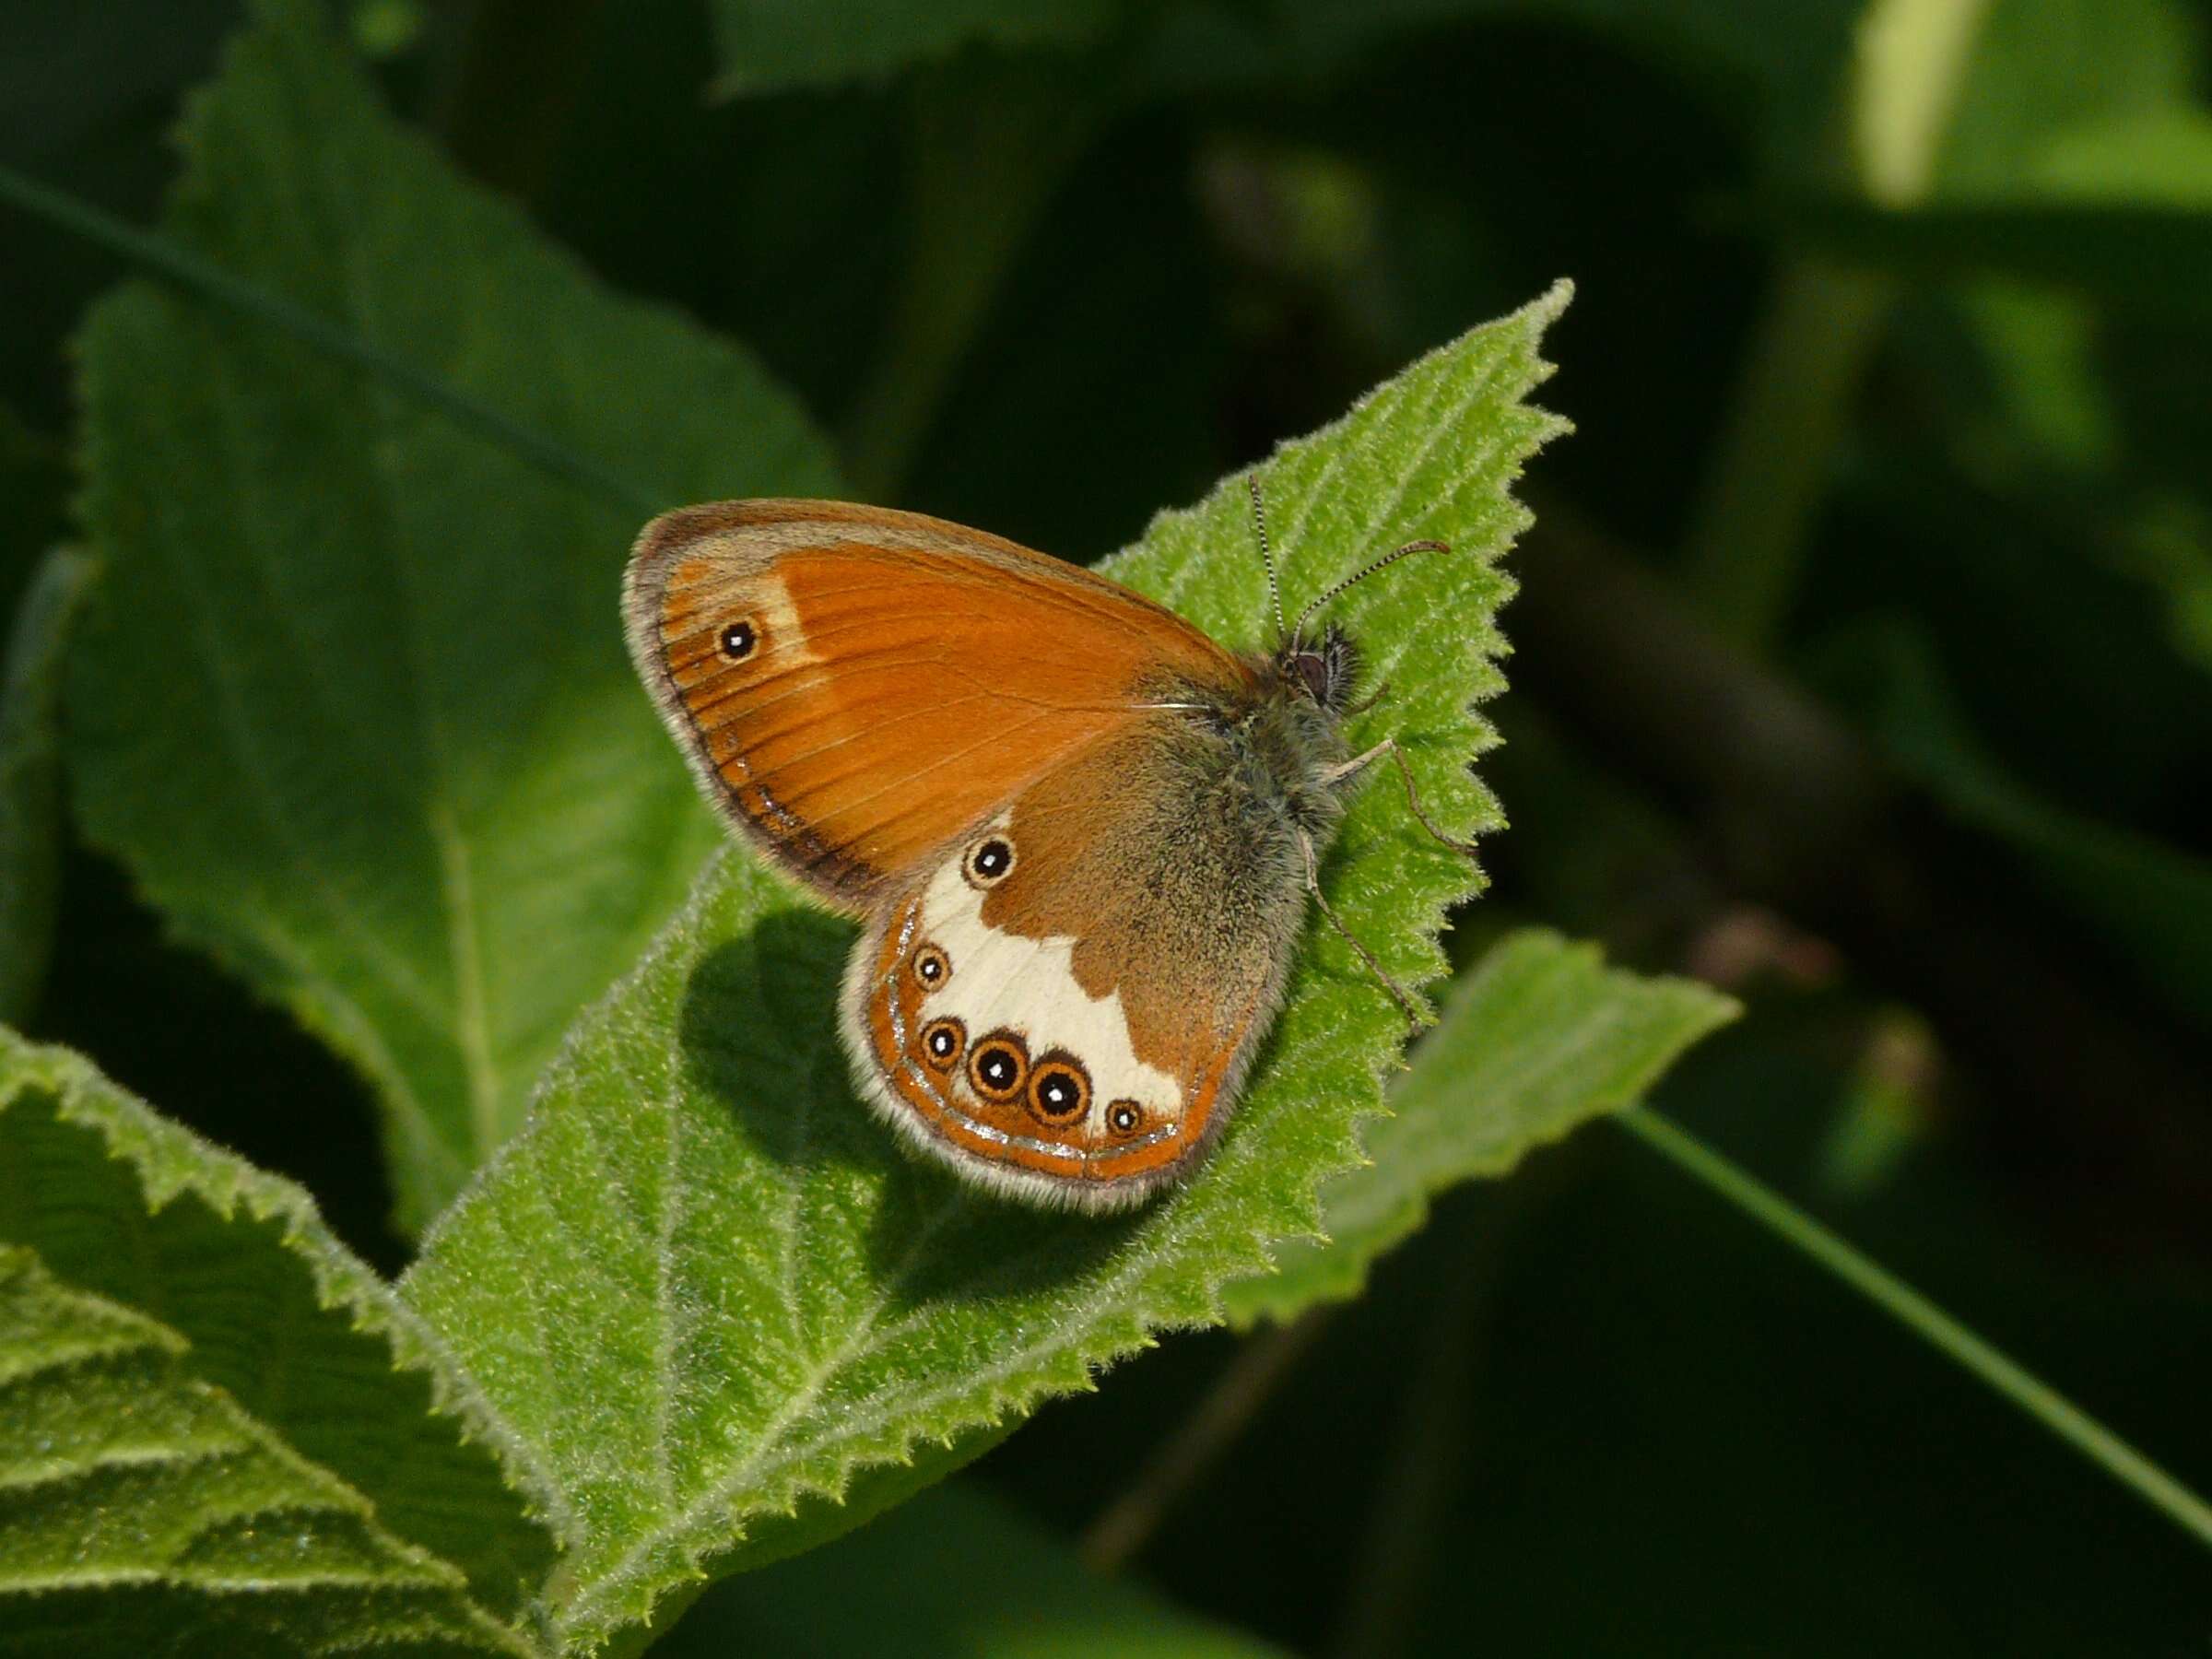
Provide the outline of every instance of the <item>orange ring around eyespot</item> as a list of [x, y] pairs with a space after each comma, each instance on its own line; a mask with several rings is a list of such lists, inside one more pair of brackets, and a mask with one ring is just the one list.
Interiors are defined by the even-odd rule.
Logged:
[[[913, 953], [912, 963], [915, 979], [929, 992], [942, 989], [951, 978], [951, 964], [944, 950], [933, 943], [924, 942]], [[933, 975], [928, 970], [934, 965], [936, 972]]]
[[[932, 1069], [943, 1073], [949, 1073], [959, 1065], [965, 1049], [965, 1031], [961, 1021], [954, 1018], [947, 1017], [931, 1021], [920, 1033], [919, 1043], [924, 1063]], [[935, 1042], [940, 1036], [948, 1039], [948, 1043], [940, 1053]]]

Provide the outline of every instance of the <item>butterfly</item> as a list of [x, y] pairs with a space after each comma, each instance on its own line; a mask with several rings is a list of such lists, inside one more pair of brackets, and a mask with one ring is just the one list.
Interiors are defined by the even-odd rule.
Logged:
[[813, 500], [757, 500], [685, 507], [645, 526], [625, 576], [626, 632], [637, 669], [709, 799], [773, 863], [865, 924], [841, 982], [839, 1022], [860, 1092], [907, 1142], [975, 1182], [1018, 1199], [1101, 1212], [1139, 1202], [1197, 1168], [1227, 1123], [1241, 1081], [1278, 1006], [1312, 900], [1418, 1026], [1421, 1011], [1342, 923], [1322, 892], [1317, 871], [1354, 784], [1376, 760], [1394, 759], [1415, 818], [1446, 845], [1472, 852], [1432, 824], [1393, 739], [1354, 755], [1345, 735], [1360, 656], [1339, 626], [1307, 634], [1312, 618], [1349, 585], [1439, 541], [1408, 542], [1329, 588], [1286, 626], [1256, 477], [1252, 507], [1277, 626], [1272, 651], [1234, 653], [1170, 610], [1106, 579], [982, 532], [912, 512]]

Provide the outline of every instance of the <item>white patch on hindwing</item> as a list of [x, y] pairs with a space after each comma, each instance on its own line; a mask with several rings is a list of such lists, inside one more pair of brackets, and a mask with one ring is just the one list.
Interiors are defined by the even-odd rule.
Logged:
[[985, 894], [973, 888], [962, 874], [966, 844], [932, 876], [924, 894], [916, 942], [935, 944], [951, 965], [944, 984], [924, 993], [916, 1017], [917, 1029], [947, 1015], [961, 1020], [970, 1045], [1002, 1026], [1022, 1035], [1033, 1063], [1050, 1049], [1063, 1049], [1081, 1061], [1090, 1077], [1090, 1101], [1085, 1123], [1087, 1138], [1097, 1145], [1108, 1139], [1104, 1117], [1112, 1102], [1132, 1099], [1145, 1108], [1147, 1122], [1157, 1126], [1181, 1120], [1183, 1089], [1174, 1077], [1141, 1060], [1134, 1052], [1128, 1023], [1118, 991], [1098, 999], [1084, 992], [1072, 969], [1077, 937], [1053, 935], [1040, 940], [998, 931], [982, 923], [981, 912]]

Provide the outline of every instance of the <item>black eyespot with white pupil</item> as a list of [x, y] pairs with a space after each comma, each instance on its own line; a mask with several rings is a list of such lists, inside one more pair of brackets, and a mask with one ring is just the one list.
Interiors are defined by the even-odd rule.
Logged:
[[1005, 878], [1014, 867], [1015, 854], [1012, 843], [1001, 834], [985, 838], [969, 851], [964, 869], [971, 883], [979, 887], [993, 887]]
[[916, 954], [914, 959], [914, 971], [916, 977], [924, 987], [933, 990], [940, 987], [948, 980], [951, 969], [948, 959], [941, 949], [933, 945], [924, 945]]
[[726, 626], [722, 631], [719, 641], [722, 653], [731, 662], [742, 662], [753, 654], [759, 645], [759, 632], [750, 619], [741, 619]]
[[1029, 1072], [1028, 1056], [1020, 1040], [1009, 1031], [995, 1030], [977, 1041], [968, 1059], [968, 1077], [979, 1095], [991, 1101], [1009, 1101], [1020, 1092]]
[[1113, 1103], [1108, 1110], [1107, 1122], [1111, 1130], [1119, 1135], [1133, 1134], [1143, 1123], [1143, 1113], [1140, 1107], [1129, 1100], [1120, 1100]]
[[1031, 1112], [1041, 1121], [1055, 1127], [1079, 1119], [1088, 1114], [1090, 1099], [1089, 1078], [1081, 1063], [1065, 1051], [1054, 1050], [1039, 1058], [1033, 1068], [1027, 1094]]

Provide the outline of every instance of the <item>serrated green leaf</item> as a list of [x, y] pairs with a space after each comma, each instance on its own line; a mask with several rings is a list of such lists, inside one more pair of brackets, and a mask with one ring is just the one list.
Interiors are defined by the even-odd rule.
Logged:
[[722, 68], [717, 88], [726, 94], [748, 94], [879, 78], [919, 64], [943, 59], [967, 44], [982, 44], [1002, 49], [1074, 45], [1103, 32], [1124, 8], [1124, 0], [825, 0], [821, 4], [792, 5], [783, 0], [708, 0]]
[[[1112, 1219], [1032, 1213], [981, 1194], [904, 1157], [852, 1095], [830, 1014], [851, 932], [732, 849], [702, 877], [690, 903], [636, 972], [580, 1024], [538, 1098], [530, 1124], [434, 1231], [404, 1287], [559, 1478], [581, 1529], [543, 1615], [566, 1641], [587, 1644], [649, 1616], [657, 1599], [705, 1571], [745, 1567], [747, 1534], [811, 1495], [846, 1495], [857, 1473], [1022, 1412], [1171, 1328], [1218, 1321], [1223, 1283], [1265, 1270], [1268, 1242], [1316, 1228], [1318, 1182], [1357, 1161], [1355, 1124], [1379, 1106], [1378, 1078], [1404, 1041], [1403, 1017], [1340, 939], [1314, 932], [1238, 1115], [1206, 1169], [1153, 1206]], [[1355, 742], [1399, 735], [1432, 813], [1460, 830], [1496, 827], [1499, 812], [1466, 767], [1492, 735], [1470, 704], [1500, 688], [1493, 615], [1510, 584], [1495, 562], [1526, 519], [1508, 492], [1526, 455], [1560, 424], [1521, 400], [1544, 375], [1538, 337], [1568, 297], [1564, 285], [1538, 302], [1424, 358], [1322, 433], [1287, 446], [1260, 469], [1287, 591], [1293, 601], [1409, 537], [1442, 536], [1454, 551], [1411, 559], [1347, 594], [1336, 613], [1370, 648], [1389, 697], [1354, 724]], [[1382, 776], [1358, 796], [1323, 875], [1333, 904], [1394, 974], [1418, 984], [1442, 969], [1435, 931], [1475, 873], [1411, 824], [1395, 781]], [[1191, 511], [1166, 514], [1107, 569], [1239, 646], [1259, 642], [1271, 626], [1241, 477]]]
[[825, 449], [751, 358], [663, 310], [617, 299], [384, 115], [308, 6], [266, 0], [183, 129], [188, 166], [168, 219], [180, 241], [343, 326], [382, 353], [637, 484], [634, 500], [587, 492], [375, 378], [262, 325], [139, 285], [102, 303], [83, 335], [88, 529], [107, 569], [72, 657], [68, 697], [78, 799], [89, 834], [119, 853], [173, 926], [289, 1007], [364, 1071], [381, 1097], [402, 1225], [418, 1229], [522, 1118], [530, 1088], [574, 1013], [629, 965], [678, 900], [718, 833], [636, 690], [607, 614], [641, 512], [699, 498], [832, 488]]
[[361, 1494], [288, 1449], [222, 1393], [194, 1379], [187, 1363], [190, 1345], [169, 1328], [57, 1284], [29, 1251], [0, 1245], [0, 1605], [8, 1651], [134, 1655], [185, 1639], [201, 1650], [356, 1654], [417, 1643], [441, 1652], [529, 1653], [522, 1638], [470, 1602], [462, 1572], [386, 1532]]
[[512, 1480], [558, 1525], [562, 1501], [547, 1473], [449, 1356], [441, 1337], [328, 1233], [307, 1194], [170, 1124], [65, 1050], [35, 1047], [0, 1028], [0, 1625], [53, 1641], [76, 1631], [75, 1652], [135, 1654], [185, 1634], [212, 1653], [232, 1638], [251, 1651], [352, 1652], [401, 1641], [493, 1651], [529, 1651], [512, 1623], [551, 1560], [550, 1540], [507, 1483]]
[[[870, 1659], [938, 1659], [950, 1653], [996, 1659], [1258, 1659], [1281, 1651], [1242, 1632], [1202, 1619], [1123, 1581], [1097, 1574], [1064, 1542], [972, 1483], [958, 1482], [935, 1489], [827, 1550], [719, 1585], [653, 1651], [658, 1659], [708, 1658], [735, 1653], [867, 1654]], [[978, 1563], [988, 1563], [988, 1594], [979, 1594]]]
[[86, 590], [90, 566], [82, 554], [56, 548], [39, 568], [21, 602], [0, 666], [0, 1020], [21, 1019], [35, 1002], [50, 952], [56, 908], [61, 813], [56, 723], [63, 647]]
[[1415, 1051], [1412, 1070], [1390, 1092], [1391, 1115], [1365, 1135], [1370, 1165], [1333, 1180], [1322, 1192], [1327, 1241], [1288, 1241], [1277, 1251], [1278, 1274], [1231, 1284], [1226, 1297], [1232, 1324], [1287, 1318], [1316, 1303], [1357, 1295], [1373, 1261], [1424, 1223], [1431, 1195], [1463, 1180], [1505, 1175], [1529, 1152], [1562, 1137], [1589, 1119], [1632, 1105], [1687, 1047], [1735, 1015], [1735, 1001], [1693, 981], [1645, 978], [1606, 966], [1598, 947], [1533, 929], [1511, 935], [1493, 947], [1476, 972], [1455, 986], [1439, 1025]]

